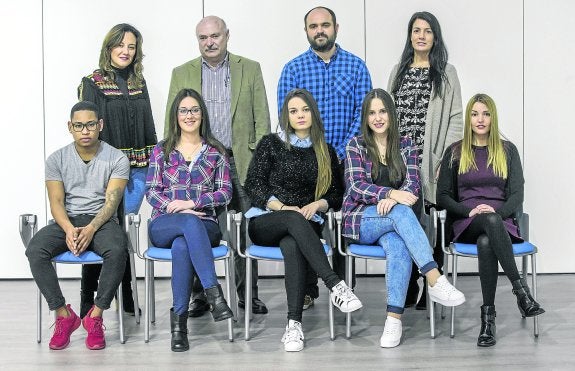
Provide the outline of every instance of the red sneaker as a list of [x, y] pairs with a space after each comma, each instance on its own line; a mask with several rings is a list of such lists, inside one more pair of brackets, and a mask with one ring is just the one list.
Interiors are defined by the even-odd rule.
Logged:
[[70, 339], [71, 334], [80, 326], [81, 320], [71, 308], [69, 304], [66, 307], [71, 316], [67, 317], [62, 317], [60, 316], [56, 318], [54, 333], [51, 339], [49, 344], [49, 348], [55, 350], [60, 350], [65, 348], [69, 345]]
[[93, 350], [99, 350], [105, 348], [106, 344], [105, 340], [104, 333], [105, 326], [103, 325], [103, 321], [102, 317], [90, 317], [94, 307], [93, 305], [86, 315], [82, 320], [83, 327], [87, 330], [88, 334], [85, 343], [88, 349]]

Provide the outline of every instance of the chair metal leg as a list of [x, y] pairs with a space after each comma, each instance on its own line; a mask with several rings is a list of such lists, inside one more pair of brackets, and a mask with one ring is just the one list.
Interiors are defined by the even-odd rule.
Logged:
[[132, 284], [132, 292], [134, 304], [135, 316], [136, 324], [140, 324], [140, 319], [139, 302], [138, 295], [137, 278], [135, 266], [135, 261], [133, 252], [132, 251], [129, 255], [131, 272]]
[[[443, 273], [448, 279], [449, 275], [449, 256], [448, 254], [444, 254], [444, 262], [443, 269], [444, 269]], [[442, 320], [446, 318], [445, 309], [446, 308], [445, 306], [441, 306], [441, 318]]]
[[[232, 300], [232, 292], [230, 274], [231, 274], [230, 263], [231, 259], [234, 259], [232, 255], [224, 260], [224, 266], [226, 286], [226, 293], [228, 304], [233, 307]], [[227, 320], [228, 328], [228, 338], [230, 342], [233, 342], [233, 321], [234, 321], [233, 317]]]
[[151, 319], [150, 317], [151, 311], [151, 307], [150, 298], [151, 294], [150, 290], [151, 284], [150, 279], [151, 281], [151, 275], [150, 264], [152, 264], [149, 259], [145, 259], [145, 288], [144, 323], [144, 340], [147, 344], [149, 341], [149, 335], [150, 323]]
[[251, 280], [252, 272], [252, 259], [248, 256], [246, 259], [246, 266], [245, 273], [246, 271], [245, 284], [245, 308], [244, 312], [245, 328], [245, 340], [248, 341], [250, 340], [250, 320], [252, 308], [251, 298], [252, 296], [252, 284]]
[[[456, 255], [453, 256], [452, 267], [452, 283], [454, 287], [456, 287], [457, 277], [457, 260], [458, 260]], [[454, 339], [455, 332], [454, 334], [455, 316], [455, 307], [451, 307], [451, 318], [450, 333], [450, 337]]]
[[150, 314], [150, 322], [155, 324], [156, 320], [156, 318], [155, 313], [156, 315], [155, 306], [155, 278], [154, 261], [150, 259]]
[[[537, 277], [536, 262], [536, 258], [535, 254], [531, 254], [532, 276], [532, 285], [533, 297], [536, 301], [537, 299]], [[534, 322], [534, 336], [537, 338], [539, 335], [538, 316], [533, 316]]]
[[42, 337], [42, 295], [40, 289], [37, 289], [37, 343], [41, 343]]
[[[351, 289], [353, 278], [352, 279], [353, 272], [353, 266], [355, 262], [355, 261], [354, 257], [347, 255], [346, 258], [346, 278], [347, 284]], [[346, 313], [346, 338], [349, 339], [351, 338], [351, 313]]]
[[120, 336], [120, 340], [121, 344], [125, 344], [126, 341], [125, 334], [123, 315], [124, 314], [122, 290], [121, 287], [121, 282], [117, 290], [117, 300], [119, 309], [118, 312], [118, 317]]
[[[330, 338], [332, 341], [335, 340], [334, 316], [334, 312], [333, 305], [331, 301], [331, 297], [328, 289], [328, 310], [329, 324]], [[328, 256], [328, 260], [330, 264], [331, 267], [332, 265], [332, 258]]]
[[430, 335], [432, 339], [435, 339], [435, 303], [430, 300], [429, 290], [426, 290], [427, 300], [428, 311], [430, 323]]

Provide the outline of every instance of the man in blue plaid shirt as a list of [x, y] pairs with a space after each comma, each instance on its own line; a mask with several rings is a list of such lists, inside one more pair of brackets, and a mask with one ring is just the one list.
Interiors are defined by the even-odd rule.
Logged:
[[[336, 21], [335, 13], [331, 9], [320, 6], [310, 10], [304, 17], [305, 29], [310, 46], [308, 50], [290, 61], [284, 66], [278, 83], [277, 96], [278, 118], [287, 93], [296, 88], [304, 88], [311, 92], [318, 105], [325, 130], [326, 141], [335, 148], [341, 164], [341, 175], [343, 179], [343, 160], [345, 156], [345, 148], [350, 139], [359, 134], [360, 128], [361, 108], [364, 97], [372, 88], [371, 78], [365, 62], [358, 57], [344, 50], [335, 43], [339, 26]], [[308, 272], [303, 310], [308, 309], [319, 295], [317, 284], [317, 275], [313, 272]], [[345, 258], [335, 252], [333, 259], [334, 270], [340, 278], [345, 279]]]
[[372, 85], [370, 75], [364, 61], [358, 57], [344, 50], [335, 43], [339, 26], [336, 22], [336, 17], [333, 11], [325, 7], [315, 7], [304, 16], [305, 28], [310, 46], [308, 50], [290, 61], [284, 66], [278, 83], [277, 96], [278, 116], [286, 95], [291, 90], [297, 88], [304, 88], [311, 92], [318, 105], [326, 132], [326, 141], [335, 148], [341, 162], [345, 156], [345, 147], [351, 138], [359, 133], [362, 101], [367, 92], [372, 89]]

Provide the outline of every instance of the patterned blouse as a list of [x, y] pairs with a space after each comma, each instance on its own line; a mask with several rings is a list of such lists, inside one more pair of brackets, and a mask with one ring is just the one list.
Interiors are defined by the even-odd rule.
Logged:
[[174, 149], [170, 154], [166, 164], [163, 146], [164, 141], [160, 141], [154, 148], [150, 157], [150, 162], [146, 180], [146, 196], [148, 201], [153, 208], [152, 219], [165, 214], [167, 205], [174, 200], [193, 200], [197, 206], [193, 209], [207, 213], [204, 218], [217, 222], [215, 207], [229, 204], [232, 194], [232, 184], [230, 179], [229, 164], [226, 156], [222, 154], [215, 148], [207, 144], [203, 146], [199, 158], [189, 167], [180, 152]]
[[[360, 222], [364, 211], [367, 206], [376, 205], [378, 201], [385, 198], [388, 191], [394, 188], [376, 185], [372, 175], [372, 169], [373, 163], [369, 157], [363, 136], [353, 137], [346, 148], [345, 171], [345, 181], [346, 189], [342, 208], [343, 218], [343, 236], [359, 241]], [[409, 138], [403, 137], [400, 141], [400, 150], [402, 158], [406, 166], [406, 176], [398, 190], [407, 191], [419, 197], [420, 188], [419, 169], [417, 162], [416, 152]]]
[[429, 77], [429, 68], [420, 68], [410, 67], [404, 77], [395, 98], [395, 102], [397, 107], [400, 135], [409, 137], [412, 141], [417, 152], [420, 166], [422, 158], [425, 132], [425, 123], [428, 106], [430, 99], [432, 86]]

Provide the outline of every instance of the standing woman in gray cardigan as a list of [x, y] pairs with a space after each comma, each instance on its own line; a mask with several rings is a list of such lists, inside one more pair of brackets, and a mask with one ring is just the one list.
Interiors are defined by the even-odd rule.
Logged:
[[[442, 38], [441, 27], [436, 17], [428, 12], [416, 12], [409, 21], [405, 46], [400, 61], [393, 69], [389, 78], [388, 89], [394, 97], [398, 113], [400, 135], [410, 137], [418, 153], [424, 203], [435, 204], [436, 182], [436, 170], [440, 163], [444, 150], [452, 143], [462, 138], [462, 112], [461, 91], [456, 69], [447, 63], [448, 53]], [[417, 280], [419, 275], [416, 267], [413, 267], [405, 307], [416, 304], [419, 291]], [[426, 309], [426, 294], [424, 290], [417, 309]], [[435, 260], [441, 265], [443, 261], [443, 255], [440, 249], [436, 249]]]

